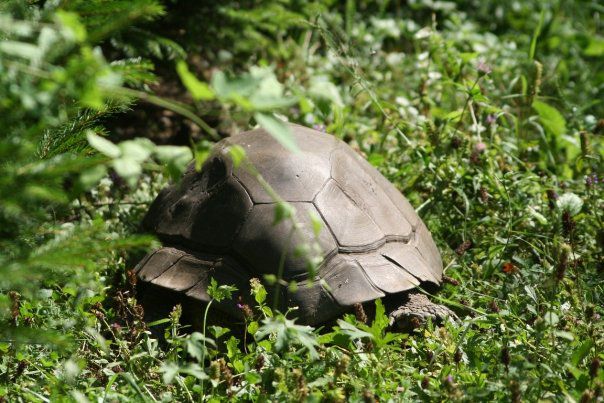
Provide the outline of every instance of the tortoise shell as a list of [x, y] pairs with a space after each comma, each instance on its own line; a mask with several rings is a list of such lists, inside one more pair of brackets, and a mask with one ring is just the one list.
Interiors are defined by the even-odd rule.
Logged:
[[[210, 276], [224, 284], [234, 284], [244, 295], [249, 289], [249, 279], [270, 274], [277, 276], [282, 261], [282, 278], [288, 282], [295, 280], [299, 287], [281, 289], [283, 304], [298, 307], [297, 315], [304, 323], [317, 324], [333, 318], [351, 305], [410, 290], [421, 283], [440, 285], [443, 270], [440, 255], [430, 233], [406, 198], [383, 176], [344, 142], [328, 134], [296, 125], [290, 125], [291, 132], [300, 151], [296, 153], [287, 150], [262, 128], [220, 140], [199, 172], [191, 165], [180, 182], [165, 189], [156, 198], [143, 222], [144, 227], [158, 236], [166, 246], [147, 255], [136, 268], [140, 281], [173, 291], [202, 302], [210, 301], [207, 291]], [[292, 220], [282, 220], [275, 224], [276, 201], [253, 173], [242, 164], [235, 167], [226, 149], [235, 143], [246, 151], [247, 160], [278, 195], [295, 209], [296, 232]], [[320, 261], [315, 277], [309, 278], [308, 259], [297, 247], [312, 242]], [[223, 304], [221, 308], [229, 315], [239, 315], [234, 304]], [[318, 221], [323, 223], [317, 237], [312, 225]]]

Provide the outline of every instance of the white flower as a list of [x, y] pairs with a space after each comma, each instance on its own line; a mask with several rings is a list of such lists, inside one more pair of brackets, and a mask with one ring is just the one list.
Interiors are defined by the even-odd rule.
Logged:
[[577, 195], [573, 193], [566, 193], [561, 195], [557, 201], [557, 205], [561, 210], [568, 211], [572, 217], [577, 214], [581, 211], [583, 204], [583, 200]]
[[431, 27], [424, 27], [415, 33], [414, 37], [416, 38], [414, 39], [421, 39], [429, 37], [432, 33], [432, 31]]

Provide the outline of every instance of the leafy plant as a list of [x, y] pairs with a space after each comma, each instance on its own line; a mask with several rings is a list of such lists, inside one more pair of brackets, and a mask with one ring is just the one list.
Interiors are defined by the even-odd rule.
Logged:
[[[0, 5], [0, 281], [2, 320], [0, 351], [0, 395], [8, 400], [207, 400], [342, 400], [598, 401], [604, 394], [602, 280], [604, 227], [602, 181], [603, 87], [600, 6], [594, 2], [411, 1], [403, 6], [397, 2], [364, 0], [305, 2], [290, 0], [253, 2], [121, 1], [80, 1], [35, 3], [5, 2]], [[406, 335], [389, 332], [382, 302], [376, 302], [374, 322], [350, 314], [318, 330], [296, 323], [294, 313], [273, 310], [265, 287], [291, 286], [275, 278], [252, 282], [253, 307], [239, 302], [245, 321], [245, 334], [207, 323], [202, 332], [188, 334], [180, 325], [178, 307], [162, 323], [168, 325], [162, 347], [143, 322], [131, 268], [152, 239], [137, 234], [142, 213], [167, 180], [177, 178], [187, 159], [194, 158], [199, 169], [215, 140], [257, 125], [265, 127], [287, 147], [295, 149], [281, 119], [327, 131], [349, 143], [391, 180], [409, 199], [431, 231], [446, 264], [446, 283], [438, 296], [454, 305], [462, 321], [458, 325], [426, 326]], [[157, 146], [144, 138], [156, 134], [127, 118], [136, 113], [164, 128], [169, 137], [159, 140], [181, 146]], [[292, 220], [296, 212], [279, 202], [275, 220]], [[245, 151], [234, 146], [229, 152], [236, 164], [246, 164]], [[217, 283], [212, 292], [215, 301], [229, 296]], [[179, 124], [190, 130], [176, 142]]]

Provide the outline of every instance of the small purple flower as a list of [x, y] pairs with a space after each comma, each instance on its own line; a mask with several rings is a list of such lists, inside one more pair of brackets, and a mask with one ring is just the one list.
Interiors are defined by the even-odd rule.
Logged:
[[326, 132], [326, 128], [325, 125], [321, 124], [315, 124], [314, 126], [313, 124], [313, 129], [318, 131], [325, 132]]
[[489, 114], [486, 118], [486, 123], [490, 125], [496, 122], [497, 119], [495, 115], [491, 114]]
[[480, 142], [476, 144], [475, 143], [474, 150], [476, 153], [480, 153], [484, 152], [487, 148], [487, 146], [485, 143], [481, 142]]
[[236, 305], [238, 309], [243, 309], [244, 306], [242, 304], [238, 303], [236, 304], [238, 305]]
[[483, 59], [479, 59], [476, 65], [476, 67], [477, 71], [483, 74], [488, 74], [492, 72], [492, 69], [490, 65], [486, 63]]
[[590, 188], [597, 185], [599, 183], [599, 179], [597, 175], [598, 174], [592, 173], [594, 174], [588, 175], [585, 178], [585, 182], [587, 187]]
[[449, 392], [455, 392], [457, 388], [452, 375], [448, 375], [447, 377], [443, 379], [443, 381], [444, 385]]
[[592, 176], [589, 175], [585, 177], [585, 183], [588, 188], [592, 187], [593, 185], [593, 181]]

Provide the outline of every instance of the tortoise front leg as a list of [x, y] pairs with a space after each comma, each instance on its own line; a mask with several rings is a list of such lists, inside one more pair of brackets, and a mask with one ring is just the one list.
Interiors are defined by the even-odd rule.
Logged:
[[400, 306], [389, 313], [390, 327], [394, 330], [409, 332], [423, 324], [430, 318], [434, 323], [441, 324], [448, 320], [458, 320], [457, 315], [445, 306], [433, 303], [425, 294], [413, 291], [406, 294], [406, 301]]

